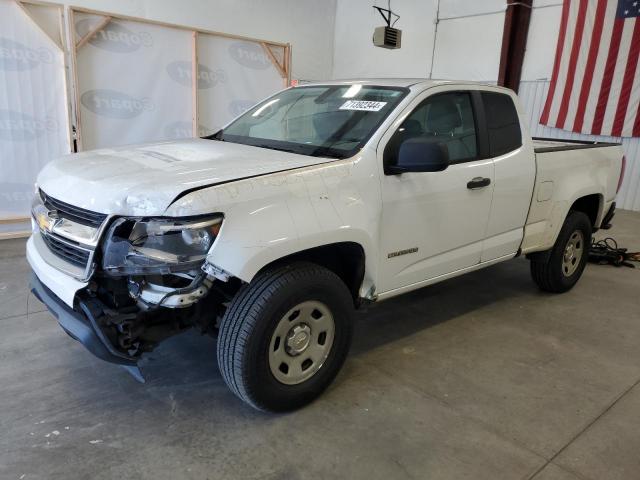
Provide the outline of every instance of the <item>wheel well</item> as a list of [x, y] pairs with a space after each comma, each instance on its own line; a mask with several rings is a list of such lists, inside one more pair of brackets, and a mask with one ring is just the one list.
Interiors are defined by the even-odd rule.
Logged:
[[596, 228], [597, 217], [599, 212], [600, 207], [601, 197], [599, 194], [592, 194], [580, 198], [576, 200], [573, 204], [570, 209], [572, 211], [579, 211], [585, 213], [589, 218], [593, 227]]
[[340, 242], [332, 244], [316, 247], [298, 252], [281, 258], [264, 267], [262, 270], [285, 263], [290, 263], [294, 261], [308, 261], [324, 267], [331, 271], [341, 278], [351, 293], [354, 300], [354, 304], [358, 307], [359, 295], [359, 290], [364, 276], [365, 266], [365, 257], [364, 250], [360, 244], [353, 242]]

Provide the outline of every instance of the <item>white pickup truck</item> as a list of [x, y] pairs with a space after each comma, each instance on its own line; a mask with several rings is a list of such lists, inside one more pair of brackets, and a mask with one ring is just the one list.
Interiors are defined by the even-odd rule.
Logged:
[[464, 82], [440, 82], [415, 79], [326, 82], [287, 89], [263, 101], [210, 137], [82, 152], [49, 163], [39, 175], [33, 209], [33, 233], [26, 246], [34, 293], [47, 305], [65, 331], [99, 357], [137, 372], [139, 358], [164, 339], [193, 327], [218, 336], [217, 359], [224, 379], [235, 395], [256, 408], [275, 412], [295, 409], [313, 400], [331, 383], [347, 357], [352, 331], [352, 312], [365, 302], [376, 302], [521, 255], [529, 257], [534, 282], [546, 292], [567, 292], [583, 273], [593, 230], [609, 227], [624, 169], [623, 151], [615, 144], [530, 139], [516, 95], [507, 89]]

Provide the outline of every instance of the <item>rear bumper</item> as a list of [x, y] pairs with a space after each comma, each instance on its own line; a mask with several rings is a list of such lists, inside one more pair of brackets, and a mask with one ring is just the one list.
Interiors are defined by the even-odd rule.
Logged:
[[55, 293], [42, 283], [35, 271], [31, 274], [31, 290], [38, 299], [47, 306], [48, 310], [55, 316], [62, 329], [73, 338], [81, 343], [95, 356], [107, 362], [128, 366], [137, 366], [137, 359], [123, 354], [114, 348], [101, 330], [88, 305], [79, 300], [79, 306], [84, 313], [80, 313], [70, 307], [67, 302], [60, 299]]

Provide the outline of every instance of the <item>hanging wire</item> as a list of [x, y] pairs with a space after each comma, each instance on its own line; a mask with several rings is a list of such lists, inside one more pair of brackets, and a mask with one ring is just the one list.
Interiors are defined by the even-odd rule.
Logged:
[[[376, 5], [371, 6], [378, 11], [385, 21], [389, 27], [393, 27], [398, 20], [399, 20], [401, 16], [391, 11], [391, 0], [388, 0], [388, 7], [389, 8], [385, 9]], [[391, 22], [392, 15], [395, 19]]]

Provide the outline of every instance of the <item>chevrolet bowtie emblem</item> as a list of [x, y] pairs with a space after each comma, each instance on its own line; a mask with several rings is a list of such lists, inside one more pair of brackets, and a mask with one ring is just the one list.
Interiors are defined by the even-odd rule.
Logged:
[[57, 211], [54, 210], [46, 212], [38, 212], [36, 216], [36, 221], [40, 229], [44, 231], [51, 231], [60, 217], [58, 216]]

